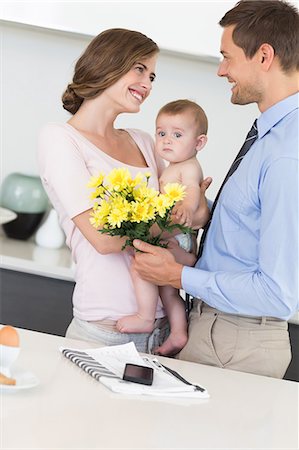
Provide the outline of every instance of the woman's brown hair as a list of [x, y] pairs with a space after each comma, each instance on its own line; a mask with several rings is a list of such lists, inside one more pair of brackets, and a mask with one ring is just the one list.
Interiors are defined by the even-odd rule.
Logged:
[[63, 108], [73, 114], [77, 112], [84, 99], [89, 99], [97, 97], [104, 90], [112, 85], [131, 69], [136, 62], [142, 59], [148, 58], [160, 51], [156, 43], [140, 32], [118, 28], [105, 30], [92, 40], [76, 63], [72, 82], [70, 83], [62, 96]]

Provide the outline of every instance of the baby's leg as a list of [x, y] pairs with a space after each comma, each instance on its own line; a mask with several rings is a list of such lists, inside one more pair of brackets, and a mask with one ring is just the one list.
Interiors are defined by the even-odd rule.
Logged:
[[116, 326], [119, 331], [125, 333], [149, 333], [153, 331], [154, 326], [156, 309], [158, 297], [158, 287], [142, 279], [132, 267], [131, 270], [132, 279], [135, 290], [138, 309], [137, 313], [134, 315], [126, 316], [118, 320]]
[[187, 343], [187, 322], [184, 302], [180, 296], [179, 291], [171, 286], [164, 286], [159, 288], [159, 291], [162, 302], [167, 314], [170, 325], [170, 333], [168, 337], [162, 345], [155, 349], [155, 353], [162, 355], [169, 356], [177, 354]]

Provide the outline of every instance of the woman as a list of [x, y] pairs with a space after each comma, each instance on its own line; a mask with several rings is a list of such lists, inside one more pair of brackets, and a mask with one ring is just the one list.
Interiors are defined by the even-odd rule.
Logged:
[[136, 301], [130, 273], [130, 253], [120, 250], [126, 239], [101, 234], [89, 224], [91, 204], [87, 187], [90, 177], [101, 172], [108, 173], [115, 167], [127, 167], [133, 177], [139, 172], [152, 172], [150, 180], [152, 187], [158, 189], [158, 178], [163, 167], [162, 161], [155, 159], [152, 139], [147, 133], [132, 129], [116, 129], [113, 124], [120, 113], [138, 113], [141, 105], [150, 94], [155, 76], [156, 61], [159, 50], [155, 42], [139, 32], [122, 29], [108, 29], [93, 39], [75, 65], [73, 80], [68, 86], [62, 98], [64, 108], [73, 115], [65, 124], [48, 123], [40, 133], [38, 156], [41, 179], [51, 201], [57, 212], [76, 266], [76, 284], [73, 296], [73, 319], [66, 333], [67, 337], [98, 342], [104, 345], [114, 345], [133, 341], [139, 351], [148, 352], [162, 343], [169, 333], [168, 324], [161, 303], [158, 302], [154, 331], [150, 333], [120, 333], [115, 326], [118, 319], [136, 312]]

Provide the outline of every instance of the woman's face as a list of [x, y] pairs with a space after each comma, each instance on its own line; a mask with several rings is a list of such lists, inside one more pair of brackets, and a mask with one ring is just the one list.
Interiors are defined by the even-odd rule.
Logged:
[[104, 91], [103, 95], [108, 96], [109, 100], [114, 102], [116, 108], [118, 113], [125, 112], [131, 113], [139, 111], [141, 105], [151, 92], [153, 82], [155, 78], [155, 70], [157, 58], [157, 54], [153, 56], [136, 62], [130, 70], [111, 86]]

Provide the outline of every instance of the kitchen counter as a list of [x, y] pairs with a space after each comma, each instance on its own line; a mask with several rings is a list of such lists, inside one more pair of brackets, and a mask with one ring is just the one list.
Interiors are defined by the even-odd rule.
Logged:
[[30, 389], [17, 390], [13, 392], [1, 391], [1, 449], [26, 448], [33, 450], [76, 449], [173, 449], [276, 449], [298, 449], [298, 383], [222, 369], [168, 358], [158, 358], [161, 362], [177, 371], [189, 381], [203, 385], [210, 394], [210, 399], [145, 398], [139, 395], [132, 396], [113, 393], [68, 360], [59, 351], [60, 346], [84, 349], [95, 347], [95, 344], [20, 329], [21, 353], [11, 373], [29, 371], [36, 375], [41, 383]]
[[[59, 249], [48, 249], [37, 246], [33, 240], [25, 241], [16, 240], [8, 238], [3, 235], [0, 235], [0, 268], [8, 269], [63, 280], [74, 281], [74, 276], [75, 266], [72, 262], [70, 251], [66, 246]], [[299, 326], [299, 311], [288, 321]]]
[[0, 235], [0, 267], [6, 269], [63, 280], [74, 281], [74, 272], [75, 268], [71, 258], [70, 250], [65, 246], [59, 249], [48, 249], [37, 246], [32, 239], [27, 241], [17, 240], [9, 238], [3, 235]]

